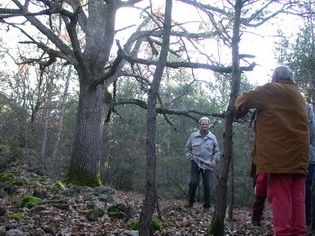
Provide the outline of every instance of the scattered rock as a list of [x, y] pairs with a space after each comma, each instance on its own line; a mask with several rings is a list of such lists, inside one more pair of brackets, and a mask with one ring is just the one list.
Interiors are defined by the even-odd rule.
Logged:
[[94, 210], [93, 211], [88, 217], [88, 220], [91, 221], [96, 221], [105, 214], [104, 213], [102, 210], [98, 209]]
[[6, 232], [6, 236], [22, 236], [26, 234], [22, 231], [18, 229], [11, 229]]
[[4, 207], [0, 207], [0, 216], [4, 216], [5, 215], [7, 211]]
[[34, 197], [38, 197], [39, 198], [44, 199], [48, 198], [48, 193], [44, 190], [36, 190], [38, 189], [34, 190], [33, 195]]
[[41, 205], [38, 205], [34, 206], [31, 210], [31, 212], [40, 212], [45, 210], [47, 208], [45, 206]]
[[118, 235], [121, 236], [139, 236], [139, 232], [135, 230], [130, 230], [132, 231], [125, 231]]

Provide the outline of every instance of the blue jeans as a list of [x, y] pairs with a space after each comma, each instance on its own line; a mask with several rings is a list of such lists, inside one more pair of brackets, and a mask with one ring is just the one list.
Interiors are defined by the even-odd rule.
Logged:
[[311, 224], [312, 220], [312, 192], [311, 188], [312, 186], [312, 182], [314, 170], [315, 165], [313, 164], [309, 164], [308, 169], [308, 174], [307, 174], [305, 183], [306, 185], [305, 199], [306, 215], [306, 224], [309, 225]]
[[204, 191], [204, 202], [203, 207], [207, 209], [208, 208], [210, 208], [211, 192], [212, 171], [199, 168], [195, 161], [191, 160], [191, 176], [189, 186], [189, 202], [193, 203], [195, 202], [196, 190], [199, 182], [199, 178], [200, 174], [202, 175]]

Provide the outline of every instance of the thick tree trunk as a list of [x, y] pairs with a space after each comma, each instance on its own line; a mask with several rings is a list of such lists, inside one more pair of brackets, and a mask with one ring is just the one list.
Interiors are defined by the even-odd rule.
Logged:
[[101, 150], [102, 130], [108, 106], [105, 104], [106, 98], [106, 94], [103, 90], [102, 86], [93, 87], [89, 86], [82, 86], [81, 84], [78, 109], [77, 113], [75, 134], [71, 159], [68, 170], [67, 177], [67, 181], [77, 185], [96, 186], [101, 185], [100, 176], [100, 163], [99, 165]]
[[86, 43], [84, 53], [81, 53], [79, 42], [75, 29], [70, 23], [68, 27], [69, 34], [72, 35], [72, 45], [77, 46], [76, 57], [79, 64], [75, 67], [80, 77], [80, 90], [79, 103], [77, 112], [75, 133], [72, 150], [71, 159], [68, 170], [67, 177], [67, 181], [77, 185], [97, 186], [101, 184], [100, 177], [100, 169], [101, 145], [104, 121], [108, 110], [108, 105], [111, 100], [111, 95], [106, 91], [111, 82], [108, 77], [104, 78], [104, 68], [108, 61], [114, 39], [115, 31], [115, 18], [118, 5], [117, 1], [111, 0], [106, 1], [99, 0], [95, 1], [89, 1], [88, 8], [88, 18], [81, 18], [80, 25], [84, 30], [86, 34]]

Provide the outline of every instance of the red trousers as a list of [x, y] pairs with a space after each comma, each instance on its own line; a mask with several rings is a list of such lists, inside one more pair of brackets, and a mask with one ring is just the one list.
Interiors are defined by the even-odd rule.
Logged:
[[261, 196], [265, 196], [266, 198], [267, 194], [267, 184], [268, 174], [266, 173], [258, 173], [257, 176], [256, 183], [255, 194]]
[[258, 173], [256, 177], [255, 194], [255, 200], [253, 204], [252, 213], [252, 220], [259, 221], [261, 221], [262, 220], [265, 202], [267, 195], [267, 184], [268, 174], [266, 173]]
[[273, 217], [274, 229], [274, 236], [306, 236], [305, 205], [305, 176], [296, 174], [280, 174], [270, 173], [268, 177], [267, 193], [267, 197], [270, 205]]

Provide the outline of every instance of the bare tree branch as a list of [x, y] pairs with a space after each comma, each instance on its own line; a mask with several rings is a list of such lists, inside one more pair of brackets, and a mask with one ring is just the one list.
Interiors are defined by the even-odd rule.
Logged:
[[[182, 67], [191, 68], [208, 69], [215, 72], [224, 73], [230, 73], [232, 72], [232, 68], [231, 66], [227, 67], [220, 66], [216, 66], [203, 63], [185, 62], [166, 62], [166, 66], [172, 68], [178, 68]], [[118, 54], [124, 59], [130, 62], [143, 64], [146, 65], [157, 65], [157, 60], [152, 60], [133, 57], [128, 54], [123, 50], [119, 44], [118, 43], [119, 49]], [[241, 67], [242, 72], [243, 71], [252, 71], [253, 69], [256, 65], [256, 63], [253, 63], [249, 66], [245, 67]]]
[[[183, 110], [175, 110], [166, 108], [158, 107], [157, 109], [156, 107], [156, 112], [160, 114], [177, 115], [181, 115], [186, 116], [191, 118], [191, 114], [195, 114], [205, 116], [210, 116], [220, 118], [226, 118], [224, 117], [228, 114], [224, 113], [207, 112], [196, 109], [190, 108]], [[123, 105], [127, 104], [131, 104], [136, 105], [144, 109], [147, 109], [147, 105], [146, 102], [143, 101], [138, 99], [121, 99], [123, 100], [119, 100], [111, 102], [110, 107], [112, 108], [115, 106]]]

